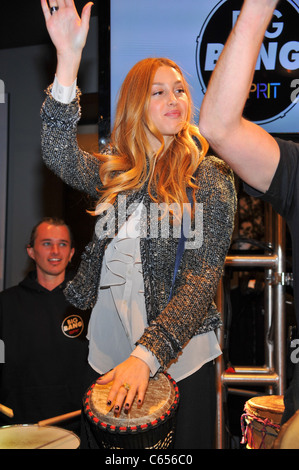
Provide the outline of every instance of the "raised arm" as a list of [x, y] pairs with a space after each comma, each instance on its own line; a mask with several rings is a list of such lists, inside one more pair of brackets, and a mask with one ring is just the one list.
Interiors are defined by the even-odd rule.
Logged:
[[274, 138], [259, 126], [246, 120], [242, 116], [244, 107], [249, 94], [256, 63], [265, 33], [279, 0], [245, 0], [237, 22], [228, 39], [209, 82], [208, 88], [201, 107], [199, 125], [200, 131], [220, 157], [222, 157], [243, 180], [258, 190], [264, 192], [268, 189], [273, 177], [279, 161], [279, 148]]
[[[58, 80], [61, 85], [68, 86], [72, 85], [77, 76], [78, 71], [80, 64], [83, 49], [85, 45], [89, 28], [89, 24], [92, 2], [87, 3], [84, 7], [80, 18], [75, 7], [73, 0], [49, 0], [49, 8], [47, 0], [41, 0], [41, 4], [45, 19], [48, 32], [55, 47], [57, 52], [57, 64], [56, 75]], [[51, 14], [50, 7], [58, 5], [58, 10]]]
[[[67, 184], [98, 199], [98, 189], [101, 184], [99, 173], [99, 161], [95, 156], [88, 153], [79, 148], [77, 140], [77, 124], [80, 118], [79, 91], [70, 104], [54, 99], [51, 86], [47, 91], [47, 96], [43, 104], [41, 111], [42, 122], [41, 137], [42, 156], [46, 165]], [[92, 2], [87, 3], [84, 7], [80, 18], [75, 7], [73, 0], [49, 0], [49, 7], [47, 0], [40, 0], [49, 34], [57, 52], [57, 62], [56, 77], [60, 85], [67, 87], [71, 86], [76, 79], [84, 46], [87, 38]], [[51, 8], [54, 4], [58, 9], [51, 14]]]

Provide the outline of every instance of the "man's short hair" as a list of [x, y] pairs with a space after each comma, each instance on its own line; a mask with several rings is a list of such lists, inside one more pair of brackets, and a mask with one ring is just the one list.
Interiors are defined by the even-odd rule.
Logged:
[[69, 232], [70, 237], [71, 247], [73, 247], [74, 243], [73, 235], [71, 230], [69, 226], [67, 225], [63, 219], [56, 217], [45, 217], [39, 221], [33, 228], [31, 232], [30, 239], [28, 245], [28, 247], [33, 247], [35, 242], [37, 229], [41, 224], [45, 222], [51, 225], [60, 226], [66, 226]]

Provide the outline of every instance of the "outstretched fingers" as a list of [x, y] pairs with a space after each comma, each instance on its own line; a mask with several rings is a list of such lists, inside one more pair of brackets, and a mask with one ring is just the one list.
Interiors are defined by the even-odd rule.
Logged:
[[[41, 0], [41, 6], [46, 20], [48, 20], [52, 15], [54, 13], [59, 10], [59, 8], [66, 6], [67, 0]], [[53, 12], [52, 7], [56, 7], [57, 9], [54, 11]], [[74, 0], [70, 0], [73, 5], [74, 7], [73, 1]]]
[[137, 401], [137, 406], [142, 406], [147, 388], [149, 379], [149, 368], [147, 364], [139, 359], [137, 358], [131, 357], [98, 379], [96, 383], [105, 385], [112, 382], [112, 384], [107, 399], [107, 407], [114, 407], [114, 411], [116, 415], [120, 413], [123, 406], [126, 412], [130, 409], [136, 397]]
[[51, 15], [49, 6], [47, 0], [41, 0], [41, 5], [44, 16], [46, 21], [50, 18]]

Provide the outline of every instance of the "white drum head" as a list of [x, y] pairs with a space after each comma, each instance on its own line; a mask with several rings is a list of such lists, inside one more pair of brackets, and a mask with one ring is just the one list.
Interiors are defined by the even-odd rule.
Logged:
[[26, 425], [14, 425], [10, 426], [5, 426], [0, 429], [0, 449], [78, 449], [80, 445], [80, 440], [77, 435], [70, 431], [58, 427], [52, 426]]

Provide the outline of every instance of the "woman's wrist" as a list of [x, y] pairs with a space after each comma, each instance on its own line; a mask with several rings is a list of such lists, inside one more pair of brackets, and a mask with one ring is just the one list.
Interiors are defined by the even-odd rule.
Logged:
[[56, 76], [60, 84], [64, 86], [71, 86], [76, 79], [78, 74], [81, 58], [81, 53], [79, 54], [69, 54], [66, 56], [61, 56], [57, 55], [57, 61]]
[[76, 96], [76, 90], [77, 80], [75, 79], [71, 86], [64, 86], [60, 84], [56, 76], [57, 75], [55, 75], [51, 92], [54, 99], [62, 103], [67, 104], [71, 103]]

